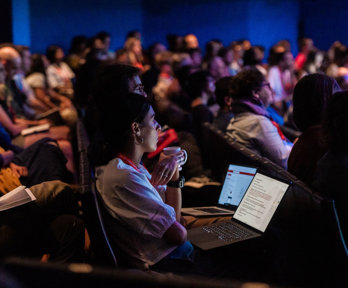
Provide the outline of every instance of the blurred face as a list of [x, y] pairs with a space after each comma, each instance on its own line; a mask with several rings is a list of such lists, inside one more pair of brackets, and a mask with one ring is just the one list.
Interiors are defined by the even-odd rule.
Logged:
[[6, 75], [6, 71], [4, 66], [0, 61], [0, 84], [4, 84], [5, 83]]
[[190, 49], [191, 48], [198, 48], [199, 46], [198, 40], [196, 36], [192, 34], [190, 34], [185, 37], [186, 48]]
[[144, 92], [144, 87], [141, 81], [139, 76], [138, 75], [134, 75], [129, 81], [129, 92], [135, 93], [141, 95], [145, 97], [147, 97], [147, 95], [145, 91]]
[[136, 55], [140, 55], [142, 53], [142, 49], [141, 42], [139, 40], [135, 40], [133, 45], [132, 50]]
[[225, 76], [226, 67], [224, 62], [223, 61], [220, 57], [214, 57], [214, 58], [211, 63], [209, 71], [210, 73], [216, 80], [224, 76]]
[[62, 49], [60, 47], [58, 50], [57, 48], [55, 55], [55, 59], [58, 61], [62, 61], [64, 57], [64, 53]]
[[24, 74], [28, 73], [30, 69], [31, 63], [31, 54], [29, 50], [24, 50], [22, 54], [22, 67]]
[[284, 55], [284, 58], [282, 62], [284, 63], [282, 64], [284, 69], [287, 69], [292, 68], [292, 67], [294, 64], [293, 56], [292, 53], [288, 52]]
[[157, 148], [158, 136], [161, 129], [161, 127], [155, 119], [155, 114], [152, 107], [151, 106], [146, 116], [140, 125], [140, 135], [144, 140], [142, 144], [143, 147], [145, 152], [152, 152], [156, 150]]
[[14, 76], [14, 75], [22, 72], [22, 62], [20, 57], [18, 57], [11, 60], [8, 60], [8, 61], [10, 65], [10, 73], [8, 73], [12, 76]]
[[226, 64], [230, 64], [233, 60], [234, 54], [233, 56], [233, 51], [231, 50], [229, 50], [226, 54], [224, 58], [224, 60]]
[[272, 104], [273, 100], [273, 95], [274, 93], [271, 87], [269, 82], [265, 81], [264, 81], [260, 90], [257, 94], [258, 94], [261, 101], [266, 108]]
[[106, 37], [103, 43], [103, 50], [107, 52], [108, 51], [110, 47], [111, 39], [110, 37]]
[[215, 92], [216, 87], [215, 86], [215, 81], [212, 77], [208, 77], [208, 80], [207, 91], [209, 95], [213, 95]]
[[200, 66], [202, 61], [202, 55], [201, 53], [197, 51], [198, 52], [194, 52], [191, 57], [192, 58], [192, 62], [193, 66]]

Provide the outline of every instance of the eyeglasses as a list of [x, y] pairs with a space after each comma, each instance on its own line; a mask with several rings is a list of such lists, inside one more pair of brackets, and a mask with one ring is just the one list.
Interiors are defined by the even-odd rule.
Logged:
[[269, 87], [267, 88], [272, 89], [270, 83], [268, 82], [266, 82], [262, 84], [261, 87]]
[[134, 89], [134, 91], [136, 91], [143, 92], [144, 90], [144, 85], [140, 84], [137, 84]]

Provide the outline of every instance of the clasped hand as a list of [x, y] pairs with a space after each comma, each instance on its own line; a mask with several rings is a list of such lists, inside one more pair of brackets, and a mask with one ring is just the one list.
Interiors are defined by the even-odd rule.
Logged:
[[21, 166], [17, 165], [12, 162], [11, 162], [9, 166], [10, 166], [11, 169], [15, 176], [17, 176], [19, 178], [22, 176], [28, 176], [28, 171], [26, 167], [25, 166]]
[[158, 163], [156, 164], [152, 174], [151, 182], [154, 186], [159, 185], [164, 185], [168, 183], [170, 181], [176, 181], [179, 177], [179, 169], [178, 169], [184, 158], [184, 154], [181, 150], [178, 153], [170, 155], [166, 155], [163, 153], [160, 154], [160, 157]]

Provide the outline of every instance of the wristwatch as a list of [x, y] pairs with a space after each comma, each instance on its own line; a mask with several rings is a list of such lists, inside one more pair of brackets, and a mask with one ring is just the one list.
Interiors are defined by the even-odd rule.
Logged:
[[180, 176], [178, 180], [174, 181], [171, 181], [167, 183], [167, 186], [170, 187], [179, 188], [183, 188], [184, 186], [185, 180], [184, 176]]

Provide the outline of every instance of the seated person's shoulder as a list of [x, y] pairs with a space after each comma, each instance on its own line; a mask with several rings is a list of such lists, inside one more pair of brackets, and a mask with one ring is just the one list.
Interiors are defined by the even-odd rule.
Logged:
[[139, 182], [145, 179], [145, 175], [135, 170], [118, 158], [115, 158], [105, 165], [97, 167], [96, 172], [96, 176], [99, 178], [103, 178], [103, 182], [111, 183], [117, 186], [124, 186], [130, 183]]

